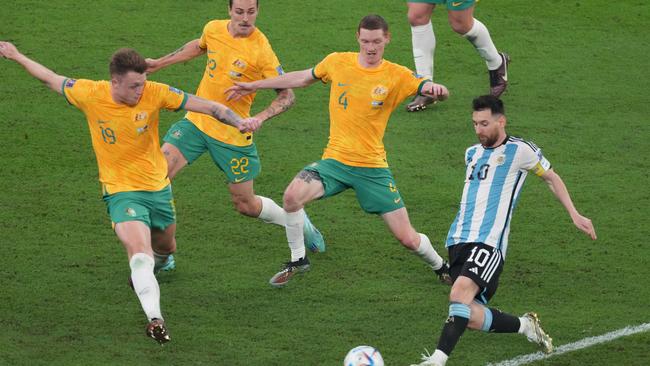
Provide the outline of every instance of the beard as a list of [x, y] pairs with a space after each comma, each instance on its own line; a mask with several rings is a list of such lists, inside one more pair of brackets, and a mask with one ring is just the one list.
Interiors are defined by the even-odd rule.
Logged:
[[494, 134], [496, 135], [488, 136], [483, 136], [479, 135], [478, 138], [481, 144], [485, 147], [493, 147], [498, 141], [498, 134]]

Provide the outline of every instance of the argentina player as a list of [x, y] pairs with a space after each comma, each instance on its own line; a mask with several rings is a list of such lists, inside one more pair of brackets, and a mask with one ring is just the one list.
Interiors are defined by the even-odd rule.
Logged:
[[591, 220], [581, 215], [575, 208], [565, 185], [559, 175], [553, 171], [549, 162], [535, 144], [506, 134], [506, 119], [502, 101], [494, 96], [486, 95], [473, 100], [473, 125], [480, 143], [469, 147], [465, 152], [466, 176], [459, 210], [450, 228], [446, 243], [449, 252], [450, 274], [454, 282], [450, 294], [449, 316], [444, 326], [434, 355], [423, 355], [423, 362], [418, 366], [433, 365], [443, 366], [466, 328], [498, 333], [521, 333], [548, 353], [553, 350], [552, 339], [541, 329], [536, 313], [527, 313], [520, 317], [504, 313], [494, 308], [488, 308], [487, 304], [496, 291], [507, 251], [510, 221], [527, 174], [531, 172], [543, 179], [568, 212], [575, 225], [595, 241], [596, 235]]

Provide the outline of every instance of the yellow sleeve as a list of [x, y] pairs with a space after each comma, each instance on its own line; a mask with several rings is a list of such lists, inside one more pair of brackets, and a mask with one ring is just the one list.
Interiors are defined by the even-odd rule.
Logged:
[[407, 68], [402, 66], [398, 66], [398, 71], [394, 74], [398, 75], [399, 92], [397, 99], [397, 104], [399, 104], [405, 99], [420, 92], [422, 87], [428, 80], [423, 77], [418, 75]]
[[331, 79], [330, 71], [332, 66], [335, 62], [336, 57], [336, 53], [332, 53], [326, 57], [312, 69], [312, 74], [314, 78], [319, 79], [324, 83], [328, 83]]
[[169, 110], [177, 111], [184, 108], [188, 98], [188, 94], [187, 94], [181, 90], [165, 84], [157, 83], [152, 83], [156, 88], [160, 103], [160, 107]]
[[206, 35], [209, 30], [210, 23], [207, 23], [204, 27], [201, 36], [199, 40], [199, 47], [202, 49], [207, 49], [207, 46]]
[[81, 79], [77, 80], [77, 79], [66, 78], [61, 85], [62, 93], [66, 99], [68, 103], [76, 107], [81, 109], [84, 105], [89, 96], [93, 90], [94, 82], [90, 80]]
[[262, 53], [262, 61], [263, 65], [261, 70], [262, 74], [265, 79], [269, 78], [273, 78], [284, 74], [284, 72], [279, 61], [279, 60], [268, 42], [266, 42], [264, 49]]

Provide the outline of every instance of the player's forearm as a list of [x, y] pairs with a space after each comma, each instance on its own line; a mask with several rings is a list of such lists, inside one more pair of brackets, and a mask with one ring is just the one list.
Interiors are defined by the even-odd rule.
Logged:
[[24, 68], [28, 73], [42, 82], [51, 89], [61, 94], [61, 85], [65, 79], [65, 77], [59, 75], [54, 72], [46, 67], [35, 61], [21, 54], [16, 56], [14, 60]]
[[287, 89], [304, 87], [310, 85], [316, 81], [311, 74], [311, 69], [306, 70], [290, 72], [274, 78], [261, 80], [250, 83], [257, 89]]
[[229, 108], [219, 104], [213, 103], [214, 105], [211, 110], [211, 115], [216, 119], [225, 124], [238, 128], [242, 123], [242, 118], [235, 113]]
[[291, 89], [283, 89], [278, 91], [278, 95], [272, 102], [269, 107], [264, 110], [256, 115], [255, 117], [261, 120], [261, 121], [265, 121], [278, 115], [288, 110], [295, 102], [295, 95]]
[[156, 70], [166, 67], [173, 64], [190, 60], [203, 54], [207, 51], [199, 46], [199, 39], [195, 39], [185, 44], [175, 51], [158, 59], [154, 60]]
[[551, 171], [553, 173], [545, 178], [547, 185], [548, 183], [549, 188], [565, 208], [569, 214], [573, 218], [578, 213], [571, 199], [570, 195], [566, 186], [560, 176], [555, 173]]

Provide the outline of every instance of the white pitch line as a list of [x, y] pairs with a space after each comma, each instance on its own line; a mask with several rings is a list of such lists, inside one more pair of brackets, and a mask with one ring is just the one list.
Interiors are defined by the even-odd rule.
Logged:
[[650, 323], [645, 323], [637, 326], [630, 326], [598, 336], [585, 338], [576, 342], [563, 345], [558, 347], [550, 354], [545, 354], [541, 352], [532, 353], [496, 363], [489, 363], [485, 366], [517, 366], [527, 364], [536, 361], [549, 358], [566, 353], [589, 347], [594, 345], [611, 341], [618, 338], [635, 334], [645, 332], [650, 330]]

